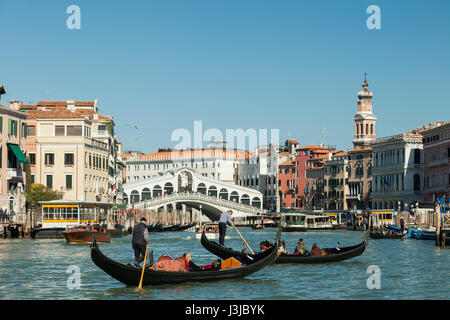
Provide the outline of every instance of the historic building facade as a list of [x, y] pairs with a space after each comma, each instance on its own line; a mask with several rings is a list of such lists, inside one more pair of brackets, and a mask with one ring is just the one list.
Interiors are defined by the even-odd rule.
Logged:
[[450, 122], [444, 122], [442, 125], [423, 132], [424, 168], [424, 201], [431, 207], [438, 198], [446, 197], [448, 199], [449, 195], [450, 183]]
[[[28, 161], [25, 155], [25, 142], [27, 129], [26, 124], [27, 115], [15, 108], [14, 103], [8, 107], [1, 105], [0, 99], [0, 208], [6, 211], [10, 219], [17, 220], [24, 220], [19, 215], [25, 214], [25, 186], [26, 182], [25, 165]], [[0, 85], [0, 96], [6, 93], [3, 85]]]
[[364, 148], [357, 148], [348, 151], [348, 194], [346, 195], [347, 205], [348, 209], [359, 210], [365, 210], [371, 208], [370, 194], [372, 186], [372, 155], [373, 149], [369, 147]]
[[346, 197], [348, 193], [348, 153], [341, 151], [330, 155], [329, 159], [324, 161], [324, 194], [325, 210], [348, 210]]

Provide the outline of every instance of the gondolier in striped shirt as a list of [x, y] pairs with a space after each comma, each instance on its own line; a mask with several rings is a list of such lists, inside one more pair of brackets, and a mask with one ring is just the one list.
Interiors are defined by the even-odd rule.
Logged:
[[233, 212], [231, 211], [233, 210], [223, 211], [222, 213], [219, 220], [219, 244], [223, 246], [227, 227], [227, 225], [232, 225], [231, 216]]
[[139, 224], [134, 227], [132, 237], [132, 246], [134, 250], [135, 255], [135, 259], [138, 264], [144, 260], [146, 249], [146, 247], [149, 243], [149, 236], [146, 217], [142, 217]]

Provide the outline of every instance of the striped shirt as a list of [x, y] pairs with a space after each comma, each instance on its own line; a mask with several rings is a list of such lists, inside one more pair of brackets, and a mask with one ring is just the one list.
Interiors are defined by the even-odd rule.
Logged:
[[231, 217], [230, 213], [229, 213], [225, 211], [223, 212], [222, 213], [220, 217], [219, 222], [220, 223], [224, 223], [228, 225], [232, 225]]

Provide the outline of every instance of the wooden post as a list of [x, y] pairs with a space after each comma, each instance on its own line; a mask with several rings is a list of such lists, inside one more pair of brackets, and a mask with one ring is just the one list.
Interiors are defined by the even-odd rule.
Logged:
[[440, 246], [441, 243], [440, 242], [441, 231], [440, 220], [440, 206], [439, 204], [435, 206], [436, 230], [436, 246]]

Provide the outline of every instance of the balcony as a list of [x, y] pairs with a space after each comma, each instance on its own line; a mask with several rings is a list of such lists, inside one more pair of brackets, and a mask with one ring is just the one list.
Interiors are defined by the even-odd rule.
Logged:
[[11, 168], [7, 168], [7, 180], [15, 179], [18, 180], [22, 180], [23, 178], [23, 172], [21, 169]]
[[360, 200], [361, 196], [360, 194], [346, 194], [346, 199], [349, 200]]
[[443, 158], [435, 160], [434, 160], [427, 163], [426, 166], [427, 167], [432, 167], [437, 166], [444, 165], [448, 164], [448, 158]]

